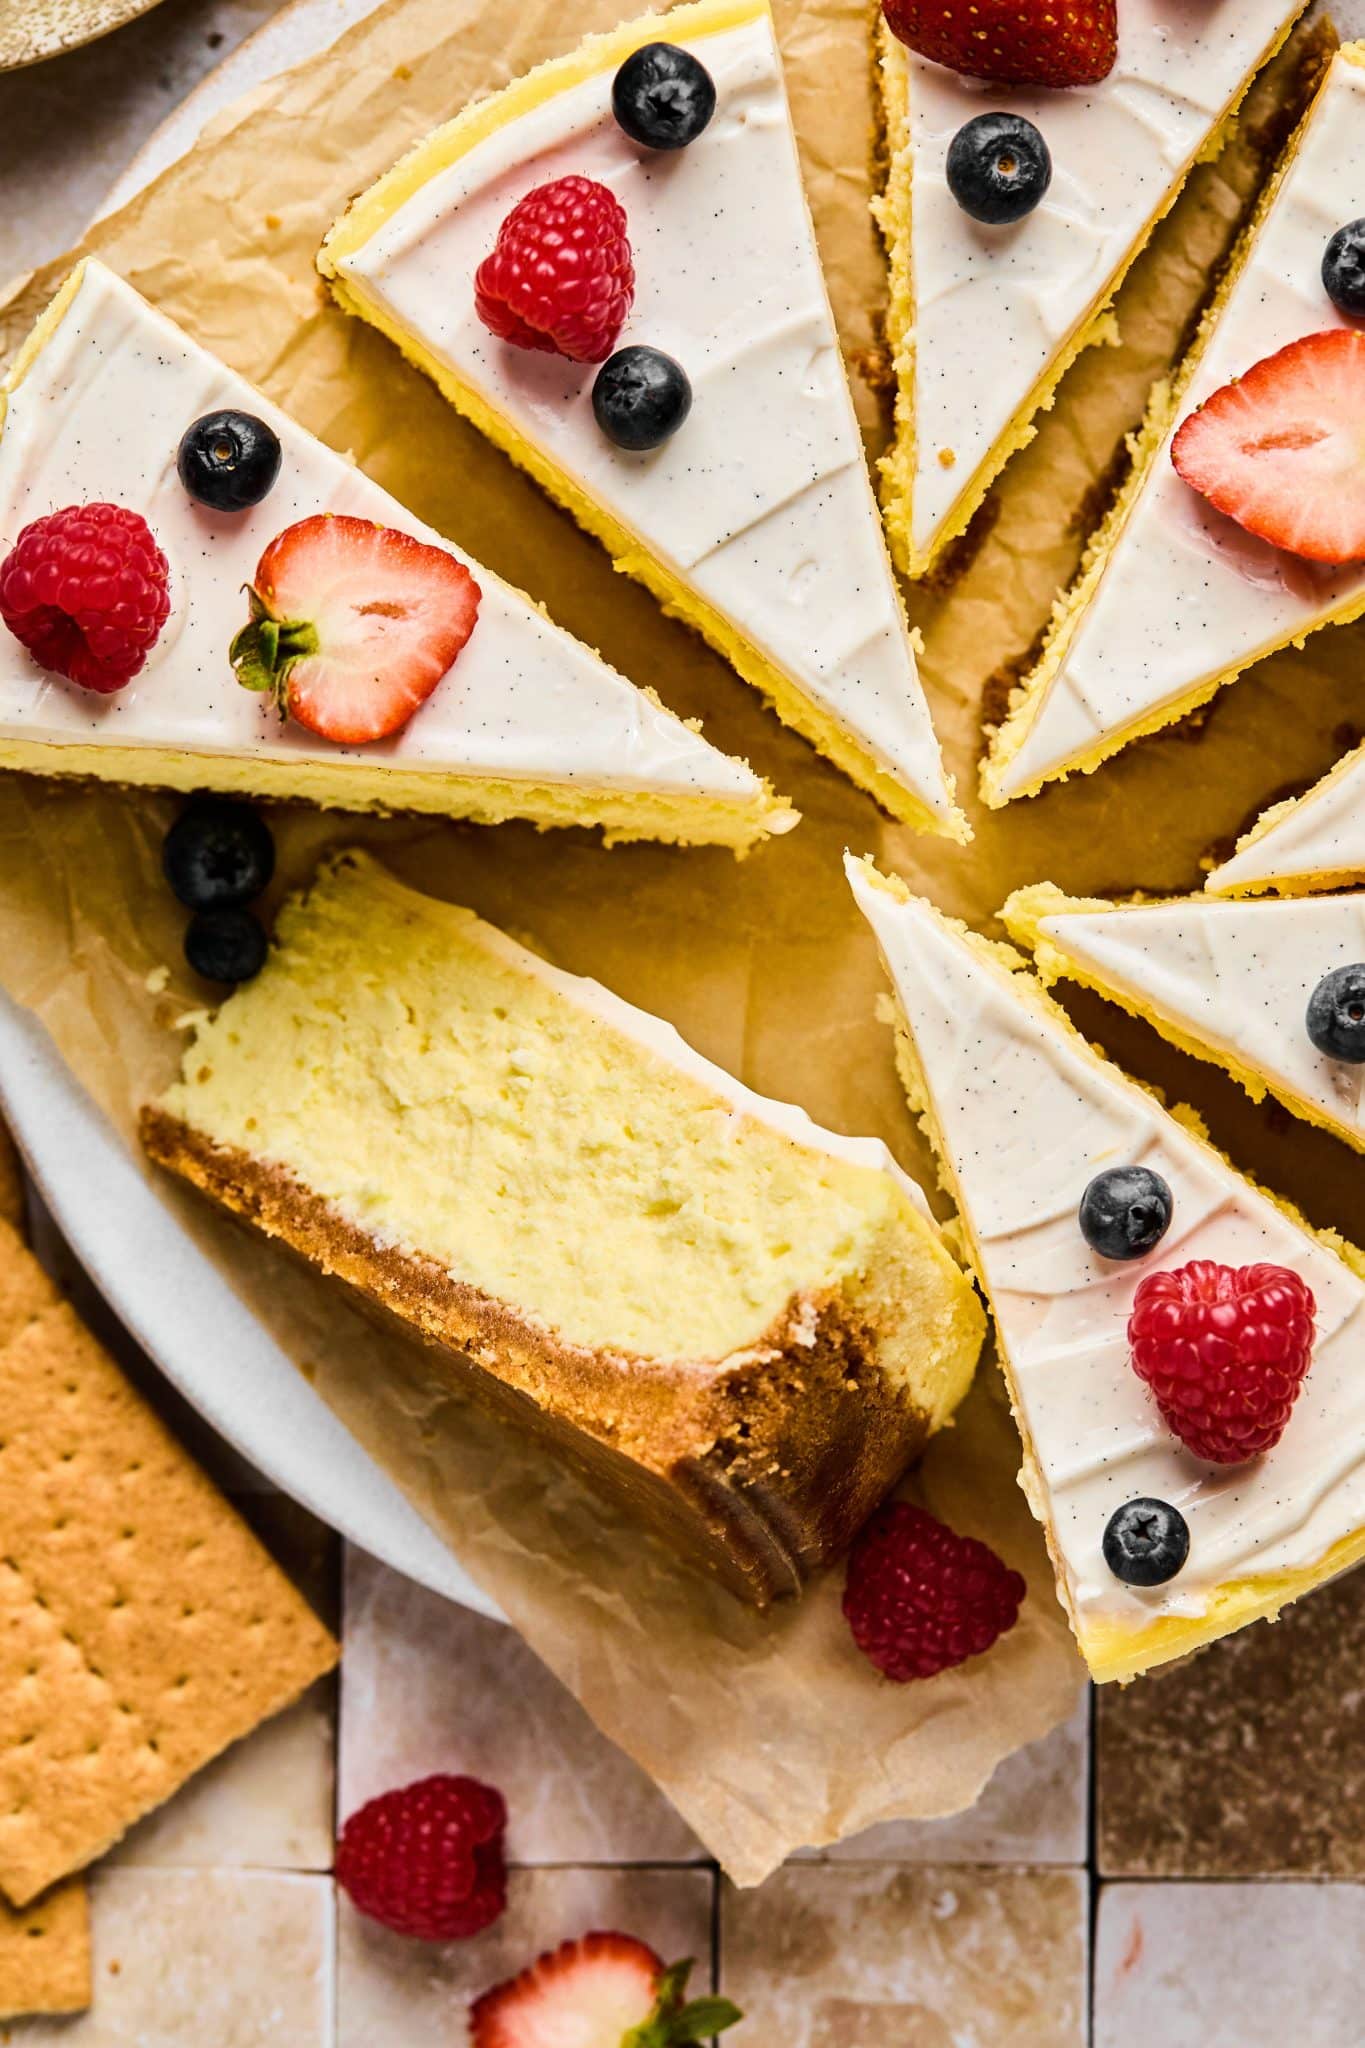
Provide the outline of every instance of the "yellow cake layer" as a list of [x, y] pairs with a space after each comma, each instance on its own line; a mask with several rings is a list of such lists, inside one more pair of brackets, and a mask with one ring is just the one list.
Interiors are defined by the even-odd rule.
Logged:
[[[1200, 1648], [1255, 1621], [1275, 1618], [1286, 1605], [1365, 1558], [1365, 1528], [1350, 1532], [1307, 1570], [1235, 1578], [1214, 1589], [1202, 1615], [1161, 1617], [1139, 1628], [1116, 1622], [1084, 1623], [1070, 1600], [1064, 1562], [1047, 1509], [1047, 1493], [1030, 1440], [1007, 1346], [997, 1326], [1002, 1365], [1024, 1451], [1020, 1482], [1045, 1535], [1056, 1575], [1057, 1591], [1092, 1677], [1097, 1683], [1126, 1681]], [[897, 1064], [911, 1106], [933, 1150], [941, 1184], [955, 1205], [964, 1246], [984, 1294], [983, 1264], [968, 1210], [934, 1118], [931, 1092], [905, 1018], [892, 997], [884, 1000], [895, 1027]], [[943, 919], [982, 958], [1011, 973], [1015, 993], [1073, 1041], [1101, 1059], [1012, 946], [987, 940], [958, 920]], [[1317, 1231], [1293, 1204], [1264, 1188], [1257, 1189], [1298, 1227], [1365, 1277], [1365, 1256], [1333, 1231]], [[885, 875], [867, 862], [866, 876], [901, 901], [912, 893], [898, 877]], [[1171, 1111], [1188, 1131], [1208, 1145], [1201, 1121], [1193, 1111], [1178, 1108]], [[1233, 1164], [1210, 1144], [1208, 1149], [1228, 1167]]]
[[[873, 209], [888, 249], [889, 289], [886, 330], [896, 378], [894, 441], [880, 463], [884, 518], [897, 567], [914, 580], [928, 575], [968, 525], [1007, 462], [1036, 437], [1038, 415], [1053, 409], [1062, 379], [1085, 349], [1115, 338], [1112, 303], [1138, 255], [1186, 187], [1184, 179], [1154, 210], [1117, 274], [1094, 299], [1022, 402], [1011, 421], [969, 477], [927, 549], [916, 547], [913, 514], [917, 455], [915, 323], [912, 217], [913, 193], [913, 149], [907, 66], [896, 54], [898, 43], [883, 21], [881, 28], [880, 74], [889, 163], [887, 184]], [[1231, 138], [1238, 111], [1257, 74], [1250, 74], [1191, 166], [1215, 158]], [[1261, 69], [1279, 53], [1294, 27], [1289, 20], [1261, 59]]]
[[122, 786], [146, 786], [187, 792], [208, 789], [271, 801], [303, 801], [319, 807], [362, 813], [423, 813], [487, 824], [529, 819], [539, 829], [576, 825], [602, 829], [607, 845], [640, 839], [679, 844], [722, 844], [743, 853], [773, 832], [784, 832], [798, 815], [775, 799], [771, 811], [691, 798], [684, 802], [649, 793], [443, 774], [389, 766], [378, 769], [357, 763], [192, 752], [162, 748], [46, 743], [0, 738], [0, 768], [58, 777], [94, 779]]
[[[1094, 596], [1156, 460], [1180, 412], [1185, 395], [1267, 217], [1296, 158], [1314, 109], [1310, 105], [1284, 152], [1204, 314], [1195, 339], [1175, 373], [1155, 385], [1143, 426], [1129, 441], [1131, 471], [1087, 547], [1076, 579], [1057, 601], [1038, 662], [1010, 696], [1008, 712], [980, 769], [982, 799], [993, 809], [1038, 792], [1049, 782], [1092, 771], [1129, 744], [1178, 722], [1259, 661], [1289, 645], [1302, 646], [1313, 631], [1365, 615], [1365, 593], [1286, 639], [1272, 639], [1215, 675], [1198, 680], [1182, 695], [1098, 736], [1092, 749], [1061, 767], [1053, 767], [1007, 795], [1002, 788], [1004, 773], [1025, 741], [1034, 718], [1064, 664], [1077, 629]], [[1353, 62], [1365, 63], [1365, 57], [1349, 50], [1340, 53]]]
[[553, 973], [466, 910], [414, 893], [359, 853], [326, 864], [310, 892], [285, 904], [265, 971], [197, 1026], [180, 1081], [161, 1107], [213, 1142], [279, 1167], [381, 1243], [418, 1253], [574, 1344], [662, 1360], [720, 1360], [758, 1342], [796, 1296], [834, 1293], [878, 1331], [878, 1365], [938, 1426], [954, 1409], [971, 1377], [984, 1320], [970, 1283], [899, 1176], [793, 1140], [697, 1072], [666, 1058], [670, 1034], [652, 1018], [597, 1003], [594, 987]]
[[726, 32], [768, 14], [768, 0], [690, 0], [664, 17], [650, 16], [584, 41], [574, 52], [543, 64], [491, 99], [475, 103], [415, 147], [357, 201], [326, 236], [318, 255], [318, 267], [342, 308], [376, 326], [435, 384], [452, 405], [526, 472], [608, 550], [615, 568], [646, 586], [667, 614], [693, 627], [768, 701], [779, 717], [876, 799], [891, 814], [914, 827], [965, 843], [970, 835], [961, 812], [937, 816], [816, 705], [731, 622], [667, 565], [581, 482], [525, 439], [518, 427], [393, 317], [360, 277], [340, 274], [338, 265], [365, 245], [418, 191], [500, 127], [592, 77], [617, 70], [631, 53], [667, 28], [669, 39], [690, 41]]

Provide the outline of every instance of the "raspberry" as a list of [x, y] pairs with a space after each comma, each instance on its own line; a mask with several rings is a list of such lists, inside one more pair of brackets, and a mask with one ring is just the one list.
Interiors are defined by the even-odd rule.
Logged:
[[108, 694], [125, 687], [142, 668], [169, 614], [169, 566], [147, 524], [136, 512], [113, 504], [95, 503], [61, 509], [28, 524], [0, 568], [0, 618], [44, 668], [59, 673], [87, 690]]
[[980, 1540], [959, 1535], [923, 1509], [903, 1502], [881, 1508], [859, 1535], [849, 1561], [842, 1608], [858, 1647], [883, 1674], [899, 1683], [931, 1677], [985, 1651], [1015, 1624], [1026, 1589], [1024, 1580]]
[[1150, 1274], [1138, 1286], [1127, 1330], [1134, 1369], [1152, 1391], [1164, 1422], [1194, 1455], [1217, 1464], [1238, 1464], [1270, 1450], [1282, 1435], [1311, 1362], [1316, 1304], [1308, 1287], [1294, 1272], [1268, 1262], [1236, 1268], [1198, 1259], [1178, 1269]]
[[594, 180], [573, 174], [547, 183], [525, 196], [503, 222], [494, 252], [481, 263], [475, 279], [477, 312], [493, 333], [517, 346], [554, 353], [582, 363], [602, 362], [612, 353], [633, 301], [635, 280], [626, 213], [612, 192]]
[[507, 1809], [500, 1793], [472, 1778], [437, 1774], [372, 1799], [346, 1821], [337, 1847], [335, 1875], [357, 1910], [394, 1931], [420, 1940], [439, 1941], [470, 1938], [495, 1923], [506, 1906], [506, 1877], [503, 1848]]

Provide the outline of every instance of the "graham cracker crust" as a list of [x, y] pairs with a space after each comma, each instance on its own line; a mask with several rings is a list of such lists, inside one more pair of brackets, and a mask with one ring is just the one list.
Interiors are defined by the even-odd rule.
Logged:
[[438, 1353], [456, 1390], [534, 1434], [660, 1535], [680, 1556], [758, 1607], [798, 1590], [812, 1574], [846, 1547], [928, 1438], [928, 1417], [878, 1369], [878, 1332], [837, 1293], [796, 1295], [753, 1346], [717, 1360], [659, 1360], [573, 1344], [516, 1307], [458, 1279], [430, 1258], [379, 1242], [283, 1169], [213, 1141], [153, 1104], [142, 1111], [141, 1138], [150, 1157], [313, 1267], [343, 1282], [363, 1307]]

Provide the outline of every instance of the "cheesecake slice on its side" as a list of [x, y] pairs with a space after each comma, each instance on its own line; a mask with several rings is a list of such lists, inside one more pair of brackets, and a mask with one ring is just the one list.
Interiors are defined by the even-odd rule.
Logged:
[[285, 904], [267, 968], [197, 1028], [180, 1083], [143, 1115], [150, 1155], [438, 1348], [450, 1379], [575, 1461], [694, 1560], [758, 1603], [791, 1591], [848, 1540], [967, 1391], [983, 1335], [981, 1306], [914, 1186], [879, 1142], [832, 1136], [795, 1109], [756, 1096], [688, 1048], [673, 1029], [588, 981], [554, 969], [466, 910], [412, 892], [360, 853], [326, 864], [309, 891]]
[[1132, 741], [1177, 721], [1263, 657], [1365, 612], [1365, 565], [1332, 567], [1283, 552], [1242, 529], [1183, 481], [1172, 462], [1172, 442], [1180, 425], [1217, 392], [1284, 348], [1315, 334], [1353, 326], [1331, 301], [1323, 281], [1323, 258], [1334, 232], [1365, 214], [1365, 43], [1340, 49], [1248, 232], [1175, 387], [1158, 393], [1138, 447], [1131, 476], [1070, 592], [1059, 601], [1049, 641], [997, 734], [982, 773], [983, 795], [994, 806], [1034, 793], [1052, 779], [1091, 769]]
[[[1365, 1260], [1250, 1183], [1190, 1126], [1086, 1043], [1011, 947], [985, 942], [865, 863], [849, 862], [850, 884], [877, 937], [895, 991], [898, 1055], [911, 1103], [921, 1114], [992, 1308], [1024, 1447], [1023, 1486], [1049, 1540], [1061, 1598], [1095, 1679], [1123, 1681], [1266, 1616], [1365, 1556]], [[1198, 1259], [1240, 1267], [1268, 1261], [1296, 1273], [1316, 1298], [1313, 1361], [1285, 1431], [1273, 1450], [1242, 1466], [1208, 1465], [1168, 1431], [1130, 1360], [1126, 1327], [1139, 1281]], [[1138, 1260], [1105, 1259], [1083, 1237], [1077, 1212], [1088, 1183], [1103, 1171], [1135, 1165], [1160, 1174], [1174, 1196], [1171, 1224], [1157, 1247]], [[1167, 1583], [1144, 1587], [1120, 1579], [1105, 1560], [1105, 1530], [1120, 1507], [1146, 1498], [1174, 1506], [1189, 1527], [1188, 1561]]]
[[[968, 836], [941, 762], [877, 508], [809, 213], [768, 0], [693, 0], [594, 38], [471, 106], [416, 147], [332, 227], [318, 260], [340, 303], [385, 332], [467, 417], [523, 467], [674, 614], [698, 629], [790, 724], [901, 820], [960, 840]], [[497, 339], [475, 309], [475, 276], [511, 211], [531, 192], [568, 175], [605, 185], [624, 209], [635, 269], [634, 302], [615, 346], [659, 349], [682, 366], [693, 390], [692, 412], [671, 438], [645, 455], [615, 446], [593, 416], [594, 366]], [[709, 123], [685, 148], [651, 151], [631, 139], [613, 115], [613, 79], [628, 57], [664, 39], [709, 73], [717, 98]]]
[[1224, 1068], [1257, 1102], [1271, 1093], [1295, 1114], [1365, 1151], [1365, 1065], [1330, 1056], [1315, 1044], [1306, 1024], [1310, 1001], [1326, 976], [1365, 963], [1365, 893], [1243, 903], [1200, 897], [1124, 905], [1097, 899], [1072, 899], [1048, 883], [1014, 892], [1000, 913], [1013, 939], [1032, 950], [1035, 970], [1046, 986], [1066, 977], [1093, 989], [1149, 1023], [1184, 1050]]
[[[597, 825], [614, 839], [647, 838], [745, 847], [796, 822], [794, 813], [747, 766], [716, 751], [701, 735], [551, 622], [538, 607], [415, 518], [360, 470], [299, 427], [93, 258], [76, 269], [30, 336], [0, 390], [0, 559], [29, 522], [64, 507], [110, 501], [143, 516], [169, 563], [171, 613], [142, 671], [112, 696], [99, 696], [48, 672], [0, 625], [0, 767], [186, 790], [202, 788], [358, 810], [431, 812], [485, 822], [524, 817], [540, 825]], [[401, 732], [365, 745], [337, 743], [280, 718], [268, 700], [235, 681], [229, 649], [249, 616], [246, 595], [266, 547], [289, 527], [323, 513], [388, 527], [448, 553], [470, 570], [481, 594], [473, 635]], [[241, 512], [213, 512], [190, 496], [177, 475], [177, 447], [192, 422], [226, 408], [263, 419], [282, 445], [278, 478], [260, 502]]]
[[1297, 896], [1365, 883], [1365, 749], [1364, 745], [1343, 758], [1322, 780], [1300, 797], [1287, 800], [1268, 809], [1238, 843], [1233, 855], [1210, 873], [1204, 886], [1211, 895], [1233, 897], [1269, 894]]
[[[1060, 380], [1080, 351], [1104, 337], [1109, 304], [1159, 219], [1173, 206], [1193, 166], [1219, 149], [1252, 78], [1276, 51], [1303, 10], [1303, 0], [1250, 0], [1212, 14], [1204, 0], [1123, 0], [1119, 16], [1119, 57], [1113, 72], [1099, 84], [1056, 91], [981, 84], [909, 51], [883, 27], [881, 77], [889, 146], [889, 180], [877, 208], [891, 262], [888, 333], [896, 368], [896, 433], [883, 465], [883, 504], [898, 563], [912, 577], [927, 574], [966, 527], [1009, 457], [1034, 438], [1036, 415], [1051, 406]], [[986, 110], [1020, 116], [1039, 128], [1053, 162], [1051, 187], [1030, 215], [1008, 226], [981, 226], [959, 206], [946, 181], [946, 155], [957, 131]]]

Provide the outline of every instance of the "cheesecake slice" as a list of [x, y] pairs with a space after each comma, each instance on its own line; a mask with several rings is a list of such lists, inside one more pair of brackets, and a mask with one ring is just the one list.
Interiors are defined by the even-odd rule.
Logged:
[[1336, 230], [1365, 214], [1365, 44], [1339, 50], [1240, 250], [1177, 384], [1157, 393], [1138, 447], [1131, 477], [1090, 551], [1078, 581], [1059, 604], [1047, 646], [996, 737], [983, 771], [983, 794], [993, 806], [1035, 792], [1053, 778], [1091, 769], [1125, 745], [1184, 716], [1262, 657], [1365, 610], [1365, 565], [1329, 568], [1276, 550], [1219, 513], [1176, 474], [1171, 447], [1177, 428], [1212, 395], [1279, 350], [1308, 336], [1349, 325], [1327, 294], [1321, 273], [1326, 246]]
[[1209, 874], [1205, 889], [1216, 896], [1247, 896], [1271, 893], [1294, 897], [1365, 882], [1365, 749], [1364, 745], [1343, 758], [1331, 772], [1305, 794], [1269, 808], [1237, 846], [1233, 855]]
[[1316, 1045], [1306, 1023], [1310, 1001], [1326, 976], [1365, 963], [1365, 893], [1241, 903], [1201, 897], [1126, 905], [1069, 897], [1048, 883], [1014, 892], [1000, 913], [1012, 937], [1032, 950], [1034, 969], [1047, 987], [1062, 978], [1080, 982], [1146, 1020], [1181, 1049], [1223, 1067], [1258, 1102], [1271, 1093], [1295, 1114], [1365, 1151], [1365, 1064], [1330, 1055]]
[[[488, 822], [517, 817], [545, 825], [600, 825], [610, 837], [725, 843], [743, 849], [796, 817], [744, 763], [730, 759], [556, 626], [530, 601], [435, 534], [350, 463], [305, 432], [93, 258], [75, 270], [23, 347], [0, 392], [0, 558], [30, 521], [62, 507], [111, 501], [144, 517], [169, 563], [171, 613], [141, 673], [115, 695], [99, 696], [48, 672], [0, 625], [0, 767], [182, 789], [208, 788], [366, 811], [423, 811]], [[287, 528], [316, 514], [337, 514], [401, 531], [464, 562], [480, 589], [477, 623], [454, 663], [401, 732], [365, 745], [342, 745], [280, 718], [266, 699], [235, 681], [229, 650], [248, 616], [246, 595], [267, 545]], [[258, 504], [240, 512], [213, 512], [190, 496], [177, 474], [177, 447], [192, 422], [225, 407], [252, 414], [274, 431], [283, 450], [277, 481]]]
[[[1281, 44], [1303, 8], [1303, 0], [1241, 0], [1237, 8], [1210, 9], [1205, 0], [1122, 0], [1117, 64], [1100, 84], [1061, 90], [984, 85], [914, 54], [882, 26], [881, 78], [889, 145], [889, 175], [877, 210], [889, 251], [891, 282], [888, 334], [896, 369], [896, 431], [883, 465], [883, 505], [898, 564], [912, 577], [925, 575], [966, 527], [1009, 457], [1034, 437], [1036, 415], [1051, 406], [1059, 381], [1081, 350], [1106, 336], [1110, 301], [1157, 223], [1175, 202], [1194, 164], [1220, 148], [1251, 79]], [[1022, 116], [1041, 131], [1053, 163], [1052, 184], [1031, 214], [1009, 226], [982, 226], [962, 210], [945, 175], [949, 145], [964, 125], [986, 111]]]
[[[331, 229], [318, 260], [341, 304], [383, 330], [456, 406], [562, 503], [669, 611], [697, 628], [792, 726], [904, 821], [962, 840], [968, 835], [942, 766], [883, 534], [811, 224], [768, 0], [695, 0], [597, 37], [471, 106], [413, 150]], [[651, 346], [681, 363], [693, 391], [692, 412], [671, 438], [645, 455], [615, 446], [593, 415], [594, 367], [497, 339], [475, 309], [475, 276], [510, 213], [530, 192], [568, 175], [605, 185], [624, 208], [635, 269], [634, 302], [616, 347]], [[613, 81], [628, 57], [661, 38], [696, 60], [713, 81], [717, 105], [705, 129], [683, 149], [649, 150], [631, 139], [613, 115]]]
[[577, 1462], [692, 1558], [758, 1603], [791, 1591], [848, 1540], [967, 1391], [983, 1335], [981, 1307], [916, 1188], [878, 1142], [828, 1134], [798, 1110], [758, 1097], [688, 1048], [670, 1026], [528, 952], [467, 910], [415, 893], [359, 852], [335, 857], [282, 911], [267, 968], [195, 1029], [180, 1082], [142, 1118], [149, 1154], [438, 1349], [448, 1378]]
[[[896, 993], [897, 1049], [908, 1094], [924, 1121], [993, 1311], [1024, 1449], [1022, 1484], [1049, 1540], [1061, 1597], [1094, 1678], [1124, 1681], [1278, 1610], [1365, 1555], [1365, 1260], [1247, 1181], [1191, 1128], [1085, 1042], [1012, 949], [977, 937], [865, 863], [848, 863], [853, 892], [874, 930]], [[1168, 1431], [1130, 1360], [1125, 1327], [1139, 1281], [1195, 1260], [1284, 1266], [1303, 1279], [1317, 1302], [1313, 1360], [1282, 1438], [1266, 1455], [1239, 1466], [1205, 1464]], [[1092, 1176], [1127, 1165], [1158, 1172], [1173, 1193], [1173, 1220], [1157, 1248], [1137, 1260], [1104, 1259], [1082, 1236], [1077, 1211]], [[1189, 1528], [1188, 1560], [1166, 1583], [1142, 1588], [1117, 1577], [1104, 1557], [1109, 1520], [1126, 1504], [1145, 1499], [1175, 1507]]]

